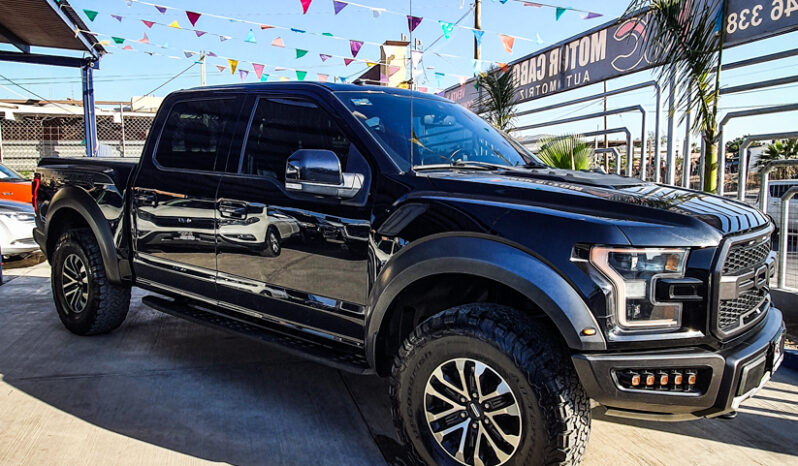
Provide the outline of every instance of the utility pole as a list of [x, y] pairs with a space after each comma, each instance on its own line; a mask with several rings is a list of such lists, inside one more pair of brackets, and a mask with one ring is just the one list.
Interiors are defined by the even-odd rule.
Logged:
[[[607, 91], [607, 83], [605, 79], [603, 82], [603, 90], [605, 95], [603, 98], [603, 108], [604, 114], [603, 118], [604, 130], [604, 148], [607, 149], [608, 147], [608, 134], [606, 133], [607, 127], [607, 99], [606, 95]], [[609, 173], [609, 153], [605, 151], [604, 156], [604, 168], [605, 172]]]
[[205, 61], [206, 56], [205, 56], [204, 52], [201, 52], [200, 60], [201, 80], [201, 86], [205, 86], [206, 84], [206, 59]]
[[[474, 28], [481, 31], [481, 0], [475, 0], [474, 17]], [[478, 60], [481, 59], [481, 48], [475, 34], [474, 41], [474, 59]]]

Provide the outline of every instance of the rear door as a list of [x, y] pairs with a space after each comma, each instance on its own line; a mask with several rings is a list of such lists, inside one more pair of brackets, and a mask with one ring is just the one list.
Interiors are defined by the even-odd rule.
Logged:
[[215, 233], [217, 217], [215, 200], [220, 179], [226, 163], [238, 118], [242, 99], [235, 95], [203, 95], [199, 97], [178, 98], [168, 102], [169, 108], [151, 156], [144, 156], [132, 191], [132, 217], [137, 279], [141, 284], [215, 303], [216, 243]]
[[[332, 110], [313, 98], [299, 95], [291, 96], [282, 93], [278, 96], [260, 95], [254, 103], [237, 173], [223, 176], [219, 190], [218, 283], [220, 305], [232, 310], [252, 314], [319, 335], [354, 344], [362, 342], [363, 311], [368, 294], [368, 242], [370, 227], [370, 190], [372, 170], [364, 152]], [[355, 199], [346, 200], [285, 191], [286, 160], [298, 149], [322, 149], [332, 151], [338, 156], [343, 172], [364, 174], [366, 182]]]

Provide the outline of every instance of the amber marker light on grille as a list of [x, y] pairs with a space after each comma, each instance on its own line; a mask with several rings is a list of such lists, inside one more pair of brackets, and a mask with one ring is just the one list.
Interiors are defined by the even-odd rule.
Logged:
[[661, 371], [657, 373], [657, 376], [659, 383], [660, 386], [668, 386], [669, 376], [666, 372]]
[[645, 378], [645, 385], [648, 386], [653, 386], [655, 383], [656, 379], [653, 373], [647, 372], [643, 372], [642, 374]]
[[672, 377], [672, 381], [675, 386], [680, 386], [683, 382], [683, 376], [680, 372], [676, 371], [671, 372]]
[[596, 334], [597, 332], [595, 328], [586, 328], [581, 331], [582, 335], [587, 336], [592, 336]]
[[697, 381], [697, 377], [696, 373], [692, 372], [689, 372], [685, 375], [687, 375], [687, 384], [690, 385], [695, 385], [696, 381]]

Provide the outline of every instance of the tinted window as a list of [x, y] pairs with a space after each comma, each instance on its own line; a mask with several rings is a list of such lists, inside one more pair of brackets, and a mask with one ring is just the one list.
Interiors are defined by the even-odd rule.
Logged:
[[161, 166], [172, 168], [212, 171], [218, 159], [219, 167], [224, 165], [227, 147], [229, 141], [228, 134], [234, 125], [236, 116], [236, 99], [232, 98], [178, 102], [174, 105], [169, 114], [157, 148], [156, 159]]
[[[273, 178], [284, 182], [285, 166], [288, 157], [298, 149], [324, 149], [333, 151], [338, 155], [343, 171], [362, 172], [364, 161], [355, 147], [342, 132], [329, 114], [311, 102], [291, 99], [260, 99], [254, 114], [245, 149], [242, 169], [243, 173]], [[360, 167], [351, 167], [357, 163]]]

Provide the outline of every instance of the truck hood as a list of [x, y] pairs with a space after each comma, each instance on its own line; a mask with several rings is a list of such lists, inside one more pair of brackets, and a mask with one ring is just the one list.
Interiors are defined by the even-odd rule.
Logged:
[[691, 238], [701, 238], [701, 245], [714, 245], [724, 236], [758, 228], [768, 223], [768, 218], [755, 208], [729, 199], [696, 191], [678, 188], [631, 178], [597, 172], [575, 171], [556, 169], [516, 169], [488, 171], [464, 170], [422, 171], [417, 175], [428, 177], [435, 189], [470, 196], [477, 195], [495, 201], [522, 206], [538, 206], [562, 212], [576, 213], [586, 217], [598, 217], [616, 224], [633, 244], [651, 243], [652, 228], [661, 232], [670, 227], [679, 239], [674, 241], [680, 243], [689, 243]]

